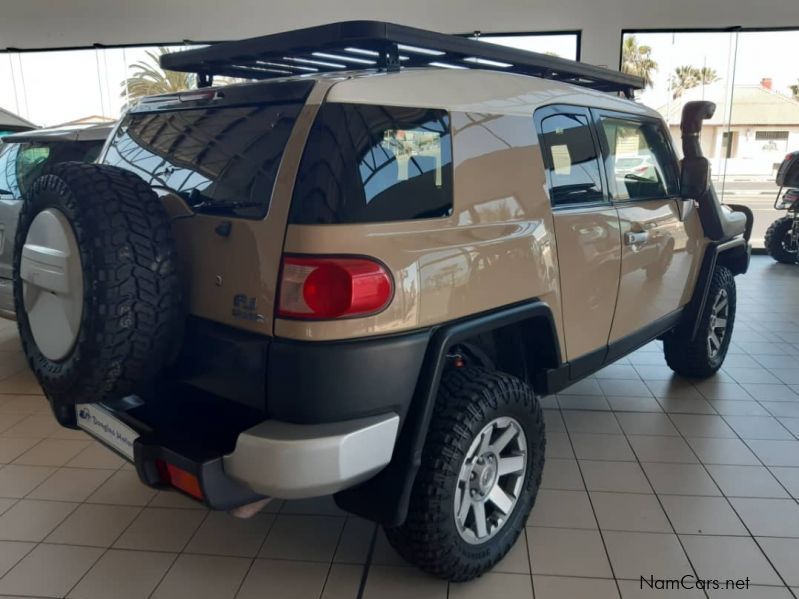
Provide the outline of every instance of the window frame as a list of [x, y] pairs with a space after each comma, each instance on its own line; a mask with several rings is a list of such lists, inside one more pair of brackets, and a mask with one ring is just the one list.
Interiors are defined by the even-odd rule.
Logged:
[[[591, 108], [590, 110], [596, 134], [599, 140], [602, 156], [603, 168], [608, 184], [608, 195], [612, 204], [619, 205], [641, 202], [680, 199], [680, 169], [672, 138], [670, 133], [660, 118], [652, 116], [605, 109]], [[603, 117], [617, 120], [628, 121], [634, 124], [647, 125], [654, 125], [662, 133], [665, 140], [671, 157], [668, 165], [662, 165], [664, 169], [670, 168], [675, 182], [675, 192], [670, 194], [667, 188], [665, 194], [656, 196], [629, 198], [615, 198], [617, 192], [613, 162], [616, 157], [610, 153], [610, 145], [601, 121]]]
[[[594, 118], [589, 107], [569, 104], [555, 104], [540, 107], [534, 112], [533, 117], [535, 127], [538, 138], [542, 163], [545, 173], [551, 209], [555, 211], [565, 211], [601, 207], [607, 207], [612, 205], [609, 189], [607, 173], [605, 172], [603, 152]], [[548, 162], [547, 155], [551, 156], [551, 151], [545, 140], [542, 124], [545, 119], [557, 115], [570, 115], [581, 116], [586, 119], [596, 154], [596, 160], [602, 188], [602, 199], [582, 202], [555, 204], [552, 197], [553, 184], [551, 174], [551, 166]]]

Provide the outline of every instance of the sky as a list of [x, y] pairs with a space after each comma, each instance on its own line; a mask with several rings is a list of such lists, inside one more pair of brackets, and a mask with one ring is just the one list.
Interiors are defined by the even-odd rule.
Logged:
[[652, 49], [652, 58], [660, 65], [654, 76], [655, 86], [642, 94], [640, 101], [656, 109], [669, 101], [668, 77], [677, 66], [688, 65], [699, 67], [705, 66], [715, 69], [722, 80], [729, 85], [734, 74], [734, 84], [759, 84], [762, 78], [773, 78], [773, 90], [790, 95], [788, 85], [797, 83], [799, 79], [799, 62], [791, 49], [799, 47], [799, 31], [755, 32], [673, 33], [635, 33], [639, 45], [649, 45]]

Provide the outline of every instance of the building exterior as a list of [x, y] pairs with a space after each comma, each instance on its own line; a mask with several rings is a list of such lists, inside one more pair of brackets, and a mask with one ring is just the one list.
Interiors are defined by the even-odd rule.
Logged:
[[726, 166], [726, 175], [756, 176], [772, 177], [787, 152], [799, 149], [799, 100], [773, 90], [770, 79], [763, 79], [759, 85], [736, 85], [731, 88], [725, 80], [687, 90], [680, 97], [657, 109], [666, 119], [675, 140], [680, 138], [679, 125], [681, 112], [685, 103], [694, 100], [709, 100], [716, 103], [717, 108], [713, 118], [705, 122], [702, 132], [702, 146], [713, 163], [714, 172], [719, 175]]

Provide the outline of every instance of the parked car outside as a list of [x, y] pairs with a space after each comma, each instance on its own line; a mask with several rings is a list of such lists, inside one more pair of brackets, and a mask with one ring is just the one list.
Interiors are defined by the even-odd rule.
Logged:
[[112, 128], [112, 124], [102, 124], [51, 128], [28, 131], [5, 136], [0, 143], [0, 317], [14, 318], [12, 283], [13, 275], [13, 247], [19, 213], [29, 185], [50, 165], [65, 161], [93, 162], [100, 153], [105, 140]]

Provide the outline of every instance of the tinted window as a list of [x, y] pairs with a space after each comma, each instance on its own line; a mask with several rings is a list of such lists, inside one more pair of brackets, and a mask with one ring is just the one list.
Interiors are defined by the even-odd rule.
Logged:
[[662, 127], [655, 123], [602, 117], [602, 126], [609, 148], [609, 174], [613, 180], [613, 197], [618, 200], [660, 198], [676, 195], [678, 191], [678, 182], [674, 159], [670, 144]]
[[16, 171], [17, 156], [19, 151], [19, 144], [0, 144], [0, 198], [9, 199], [9, 196], [16, 198], [21, 197]]
[[103, 141], [88, 141], [82, 142], [60, 141], [44, 143], [26, 143], [4, 144], [0, 152], [0, 190], [7, 191], [16, 198], [21, 198], [29, 189], [31, 185], [44, 171], [47, 165], [67, 161], [91, 162], [97, 157], [103, 145]]
[[291, 212], [291, 222], [297, 224], [358, 223], [430, 218], [448, 216], [452, 211], [452, 167], [449, 117], [446, 111], [424, 109], [329, 103], [321, 107], [307, 143], [296, 182]]
[[548, 171], [552, 205], [558, 205], [598, 201], [604, 199], [596, 148], [591, 133], [587, 117], [573, 114], [557, 114], [541, 119], [541, 131], [545, 165]]
[[246, 217], [263, 217], [267, 212], [277, 171], [301, 104], [263, 105], [129, 114], [120, 125], [103, 161], [133, 171], [157, 190], [176, 193], [197, 209], [221, 209]]

